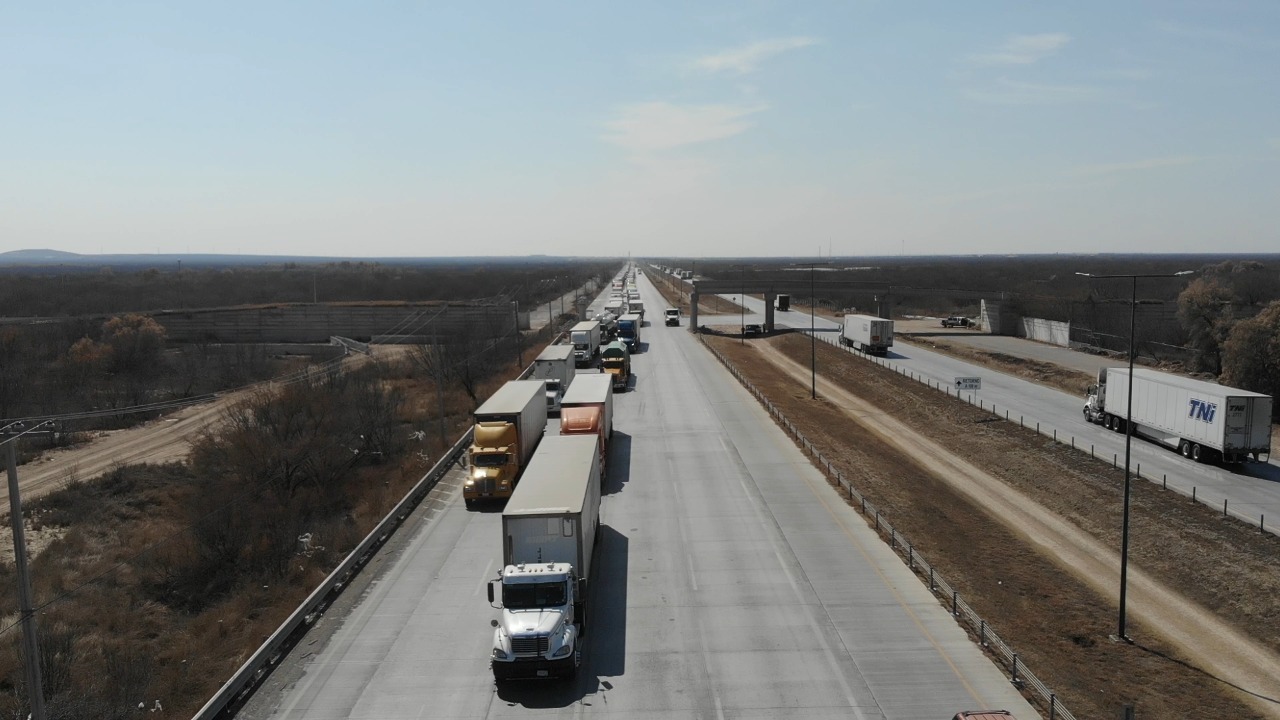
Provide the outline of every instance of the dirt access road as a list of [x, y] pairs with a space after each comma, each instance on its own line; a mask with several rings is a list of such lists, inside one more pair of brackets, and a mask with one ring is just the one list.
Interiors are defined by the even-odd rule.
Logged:
[[[192, 441], [202, 432], [219, 422], [227, 408], [272, 383], [268, 382], [226, 393], [207, 403], [191, 406], [134, 428], [99, 433], [89, 442], [75, 447], [53, 451], [18, 467], [19, 488], [25, 502], [60, 488], [70, 481], [93, 479], [118, 466], [143, 463], [162, 463], [186, 460]], [[402, 346], [374, 346], [374, 357], [381, 360], [399, 356], [407, 350]], [[368, 356], [355, 354], [344, 357], [343, 364], [354, 368], [369, 360]], [[0, 487], [0, 500], [7, 509], [8, 495], [7, 487]]]
[[1134, 489], [1134, 536], [1129, 573], [1129, 629], [1134, 645], [1114, 641], [1118, 568], [1119, 480], [1109, 466], [985, 417], [981, 413], [830, 347], [820, 365], [831, 372], [819, 382], [819, 403], [809, 400], [808, 344], [791, 335], [739, 344], [713, 341], [829, 456], [842, 463], [846, 473], [930, 559], [1080, 718], [1116, 716], [1122, 702], [1136, 702], [1139, 718], [1173, 717], [1181, 707], [1212, 708], [1234, 717], [1280, 717], [1280, 660], [1275, 597], [1280, 578], [1275, 542], [1213, 516], [1212, 512], [1153, 487]]

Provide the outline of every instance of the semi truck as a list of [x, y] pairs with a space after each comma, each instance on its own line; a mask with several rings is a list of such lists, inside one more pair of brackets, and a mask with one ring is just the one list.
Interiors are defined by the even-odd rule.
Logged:
[[884, 355], [893, 344], [893, 321], [868, 315], [845, 315], [841, 332], [841, 341], [843, 345], [859, 349], [864, 353]]
[[614, 391], [625, 391], [631, 376], [631, 367], [630, 354], [625, 344], [620, 341], [613, 341], [602, 350], [601, 362], [604, 372], [611, 376]]
[[560, 411], [561, 397], [573, 381], [576, 365], [574, 353], [576, 349], [571, 345], [549, 345], [535, 358], [531, 378], [544, 380], [545, 386], [546, 408], [548, 415], [557, 415]]
[[669, 307], [664, 311], [665, 319], [665, 326], [679, 326], [680, 322], [680, 313], [679, 308], [673, 307]]
[[637, 294], [634, 300], [628, 300], [629, 312], [639, 315], [642, 320], [645, 312], [643, 303]]
[[616, 318], [624, 314], [625, 308], [625, 300], [620, 296], [616, 299], [611, 299], [605, 304], [604, 311], [612, 315]]
[[790, 301], [791, 299], [789, 294], [778, 294], [776, 298], [776, 309], [780, 311], [790, 311]]
[[[599, 511], [601, 491], [601, 471], [596, 438], [582, 435], [548, 437], [532, 460], [523, 480], [502, 513], [503, 568], [497, 580], [488, 583], [489, 604], [501, 610], [501, 619], [493, 621], [491, 667], [496, 682], [519, 678], [574, 678], [581, 663], [581, 637], [587, 620], [587, 600], [594, 552], [599, 533]], [[495, 603], [495, 590], [501, 590], [500, 603]]]
[[617, 327], [617, 316], [610, 312], [606, 311], [598, 314], [595, 319], [600, 324], [601, 330], [601, 343], [607, 343], [611, 338], [616, 337]]
[[[1269, 458], [1273, 399], [1267, 395], [1147, 369], [1133, 369], [1132, 430], [1134, 434], [1176, 450], [1185, 457], [1201, 462], [1241, 463], [1250, 457], [1261, 462]], [[1100, 368], [1097, 384], [1088, 388], [1083, 412], [1087, 420], [1124, 433], [1129, 409], [1130, 375], [1128, 367]]]
[[543, 380], [518, 380], [507, 382], [476, 410], [472, 444], [467, 452], [468, 470], [463, 490], [465, 505], [471, 509], [478, 500], [509, 498], [540, 441], [546, 428], [545, 385]]
[[629, 351], [633, 353], [638, 352], [641, 342], [640, 337], [642, 321], [639, 315], [629, 313], [620, 317], [618, 323], [618, 336], [626, 345]]
[[598, 354], [600, 342], [600, 325], [597, 321], [592, 320], [588, 321], [582, 321], [574, 325], [570, 332], [570, 336], [574, 349], [575, 360], [577, 367], [585, 367], [590, 366]]
[[562, 399], [562, 429], [567, 416], [563, 413], [578, 408], [594, 408], [600, 413], [603, 433], [606, 441], [612, 437], [613, 402], [612, 379], [610, 375], [593, 373], [576, 375], [575, 381]]

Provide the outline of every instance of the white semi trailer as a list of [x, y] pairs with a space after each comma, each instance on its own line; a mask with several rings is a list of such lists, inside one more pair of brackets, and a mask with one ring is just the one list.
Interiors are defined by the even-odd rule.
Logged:
[[893, 321], [868, 315], [846, 315], [843, 319], [843, 324], [841, 332], [841, 343], [847, 346], [854, 347], [865, 353], [885, 355], [893, 344]]
[[[1167, 446], [1198, 462], [1242, 463], [1251, 455], [1256, 461], [1269, 458], [1272, 405], [1271, 396], [1137, 367], [1133, 373], [1133, 434]], [[1129, 369], [1120, 367], [1100, 369], [1097, 384], [1089, 386], [1083, 411], [1087, 420], [1124, 433], [1129, 404]]]
[[589, 407], [599, 408], [604, 428], [606, 441], [611, 438], [613, 426], [613, 403], [612, 374], [583, 373], [576, 376], [574, 383], [562, 399], [562, 408]]
[[489, 602], [495, 605], [495, 586], [501, 590], [501, 620], [495, 620], [490, 664], [496, 681], [519, 678], [575, 677], [581, 662], [581, 636], [586, 619], [588, 588], [599, 527], [599, 511], [601, 492], [601, 468], [598, 437], [590, 435], [549, 436], [543, 442], [502, 514], [503, 569], [499, 578], [488, 585]]
[[561, 398], [574, 379], [576, 366], [575, 351], [572, 345], [548, 345], [534, 361], [531, 378], [545, 381], [547, 411], [548, 415], [558, 415], [561, 408]]

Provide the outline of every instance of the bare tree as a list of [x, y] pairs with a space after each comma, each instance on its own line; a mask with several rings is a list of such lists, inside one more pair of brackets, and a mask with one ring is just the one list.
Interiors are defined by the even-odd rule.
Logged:
[[[1223, 366], [1222, 381], [1227, 384], [1275, 396], [1280, 395], [1280, 301], [1272, 301], [1259, 315], [1235, 323], [1223, 347]], [[1273, 406], [1273, 417], [1280, 418], [1280, 411]]]

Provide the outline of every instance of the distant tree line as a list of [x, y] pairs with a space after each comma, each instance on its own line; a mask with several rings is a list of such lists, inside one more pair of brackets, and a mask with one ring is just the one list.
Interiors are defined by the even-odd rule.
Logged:
[[[268, 357], [261, 346], [190, 344], [174, 348], [166, 347], [164, 329], [147, 315], [128, 314], [95, 321], [0, 326], [0, 418], [30, 417], [122, 408], [194, 396], [244, 385], [288, 370], [291, 362]], [[128, 425], [151, 416], [131, 416], [78, 422], [75, 427], [80, 430]]]
[[500, 296], [523, 305], [547, 301], [584, 284], [590, 278], [604, 283], [617, 270], [618, 260], [598, 260], [516, 263], [508, 260], [466, 265], [391, 265], [357, 262], [207, 269], [149, 268], [130, 272], [106, 267], [93, 272], [73, 267], [55, 275], [46, 268], [23, 270], [7, 268], [0, 286], [0, 307], [6, 317], [61, 317], [254, 304], [319, 302], [469, 300]]
[[[1280, 272], [1257, 261], [1230, 261], [1203, 268], [1178, 297], [1178, 315], [1189, 335], [1188, 346], [1193, 352], [1194, 369], [1217, 375], [1224, 384], [1280, 397]], [[1279, 407], [1275, 417], [1280, 418]]]

